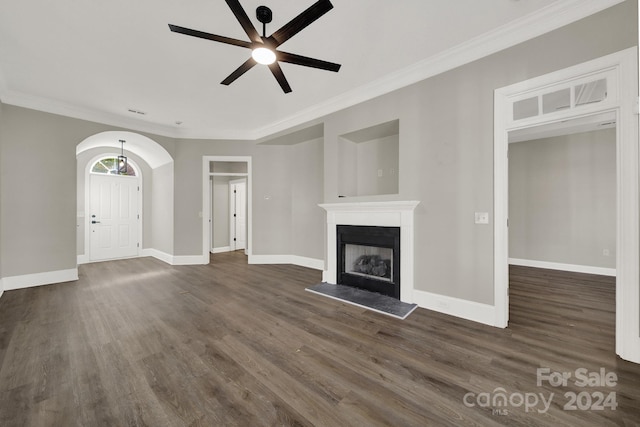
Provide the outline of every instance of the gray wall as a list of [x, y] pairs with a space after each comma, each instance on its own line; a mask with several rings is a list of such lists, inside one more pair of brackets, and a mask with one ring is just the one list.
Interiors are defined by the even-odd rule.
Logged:
[[[510, 144], [509, 149], [509, 254], [511, 258], [610, 268], [615, 268], [616, 230], [616, 129], [606, 129], [598, 131]], [[611, 252], [609, 256], [602, 255], [605, 248]]]
[[2, 250], [2, 272], [4, 277], [76, 268], [76, 171], [75, 146], [87, 136], [100, 131], [84, 133], [92, 126], [81, 127], [69, 126], [74, 120], [10, 106], [4, 104], [2, 125], [0, 132], [2, 159], [0, 166], [4, 177], [12, 177], [12, 180], [2, 179], [2, 202], [0, 206], [2, 221], [0, 233]]
[[[8, 105], [2, 105], [0, 140], [1, 201], [0, 206], [0, 250], [3, 255], [0, 264], [3, 277], [76, 268], [77, 253], [83, 253], [84, 235], [78, 235], [77, 212], [84, 209], [76, 205], [76, 200], [84, 198], [84, 168], [80, 174], [75, 152], [77, 144], [88, 137], [101, 132], [120, 129], [109, 126]], [[147, 135], [166, 149], [174, 159], [174, 163], [150, 170], [141, 159], [131, 155], [144, 169], [145, 198], [143, 203], [144, 225], [144, 247], [156, 249], [171, 255], [200, 255], [202, 251], [202, 223], [199, 214], [202, 210], [202, 155], [253, 156], [254, 254], [295, 254], [292, 245], [292, 179], [291, 146], [261, 146], [251, 142], [202, 140], [179, 140], [153, 135]], [[317, 237], [323, 232], [317, 231], [314, 238], [295, 246], [302, 256], [323, 257], [323, 242]], [[299, 194], [317, 194], [318, 188], [322, 188], [322, 177], [317, 175], [317, 162], [313, 173], [295, 185]], [[84, 165], [90, 156], [101, 151], [97, 148], [81, 156], [80, 164]], [[316, 228], [323, 229], [324, 218], [316, 216]], [[295, 210], [303, 210], [304, 202], [299, 197]], [[308, 182], [313, 189], [307, 193], [304, 182]], [[7, 176], [20, 177], [20, 180], [6, 180]], [[23, 173], [28, 164], [29, 174]], [[313, 199], [314, 206], [321, 198]], [[174, 192], [169, 191], [173, 182]]]
[[286, 154], [286, 147], [278, 146], [261, 146], [251, 142], [207, 140], [181, 140], [176, 143], [175, 164], [174, 245], [175, 255], [197, 255], [202, 253], [202, 220], [199, 215], [202, 210], [202, 156], [252, 156], [253, 206], [253, 240], [252, 244], [253, 254], [260, 255], [274, 255], [291, 254], [290, 222], [291, 224], [290, 169]]
[[291, 171], [290, 181], [292, 182], [291, 195], [292, 203], [291, 208], [291, 226], [292, 254], [321, 260], [325, 258], [326, 222], [325, 211], [317, 205], [323, 202], [323, 139], [314, 140], [294, 145], [289, 148]]
[[174, 178], [174, 167], [173, 163], [168, 163], [152, 170], [151, 209], [151, 240], [149, 243], [145, 238], [145, 247], [150, 247], [167, 254], [173, 254], [174, 240], [174, 212], [173, 208], [174, 198], [173, 186]]
[[[13, 106], [4, 104], [2, 108], [2, 122], [0, 128], [0, 168], [3, 178], [0, 184], [0, 215], [2, 219], [0, 226], [1, 270], [4, 277], [71, 269], [77, 266], [77, 176], [76, 145], [88, 137], [109, 130], [122, 130], [114, 127]], [[146, 135], [159, 143], [172, 155], [174, 143], [171, 139], [155, 135]], [[16, 179], [7, 180], [8, 176]]]
[[[398, 181], [399, 139], [399, 135], [393, 135], [388, 137], [360, 143], [357, 144], [357, 171], [358, 195], [373, 195], [396, 194], [398, 191]], [[382, 172], [381, 176], [378, 171]]]
[[348, 200], [420, 200], [415, 215], [415, 252], [416, 260], [415, 287], [420, 290], [493, 305], [493, 226], [474, 224], [474, 211], [493, 212], [493, 102], [495, 89], [567, 67], [637, 45], [637, 1], [627, 1], [590, 17], [513, 47], [402, 89], [333, 114], [326, 117], [324, 132], [325, 202], [342, 202], [338, 197], [337, 143], [339, 135], [400, 118], [399, 194], [395, 196], [359, 197]]

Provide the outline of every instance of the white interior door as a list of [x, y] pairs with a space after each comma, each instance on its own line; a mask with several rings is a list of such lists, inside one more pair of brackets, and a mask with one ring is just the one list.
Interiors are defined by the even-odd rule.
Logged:
[[230, 199], [230, 245], [232, 250], [246, 249], [246, 179], [229, 181]]
[[94, 261], [129, 257], [138, 255], [138, 225], [139, 221], [138, 202], [139, 183], [137, 178], [122, 176], [98, 175], [91, 174], [91, 180], [90, 231], [90, 259]]

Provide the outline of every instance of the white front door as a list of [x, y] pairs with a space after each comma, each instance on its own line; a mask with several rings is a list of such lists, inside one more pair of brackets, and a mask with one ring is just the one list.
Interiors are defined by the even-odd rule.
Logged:
[[90, 229], [90, 259], [94, 261], [138, 256], [138, 226], [139, 220], [138, 203], [139, 181], [137, 177], [103, 175], [91, 174]]
[[245, 249], [246, 245], [246, 179], [229, 181], [230, 197], [230, 244], [231, 250]]

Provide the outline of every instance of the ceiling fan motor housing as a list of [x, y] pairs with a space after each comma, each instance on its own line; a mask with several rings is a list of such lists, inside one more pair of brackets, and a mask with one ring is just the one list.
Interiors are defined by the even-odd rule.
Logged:
[[256, 10], [256, 16], [259, 22], [263, 23], [264, 24], [270, 23], [272, 20], [272, 13], [271, 9], [265, 6], [258, 6]]

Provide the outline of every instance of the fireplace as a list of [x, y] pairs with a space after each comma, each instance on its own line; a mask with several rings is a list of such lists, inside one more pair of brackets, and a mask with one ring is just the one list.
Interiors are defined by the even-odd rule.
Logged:
[[[414, 285], [414, 211], [419, 201], [381, 201], [379, 202], [347, 202], [323, 204], [319, 205], [327, 211], [327, 245], [326, 268], [323, 273], [323, 283], [338, 284], [341, 276], [339, 272], [342, 258], [337, 256], [338, 246], [338, 227], [346, 226], [367, 227], [378, 229], [394, 228], [399, 230], [399, 248], [395, 251], [398, 257], [396, 261], [384, 253], [360, 253], [360, 255], [376, 255], [383, 259], [393, 260], [389, 267], [393, 272], [390, 277], [392, 282], [399, 287], [399, 293], [395, 297], [406, 303], [413, 303]], [[354, 244], [357, 246], [373, 246], [366, 241]], [[397, 280], [392, 279], [394, 274], [398, 274]], [[352, 274], [348, 277], [357, 276], [359, 274]], [[382, 245], [387, 249], [390, 245]], [[361, 262], [367, 262], [363, 258]], [[376, 258], [373, 263], [377, 262]]]
[[395, 227], [336, 225], [337, 249], [337, 284], [352, 286], [400, 299], [400, 227]]

